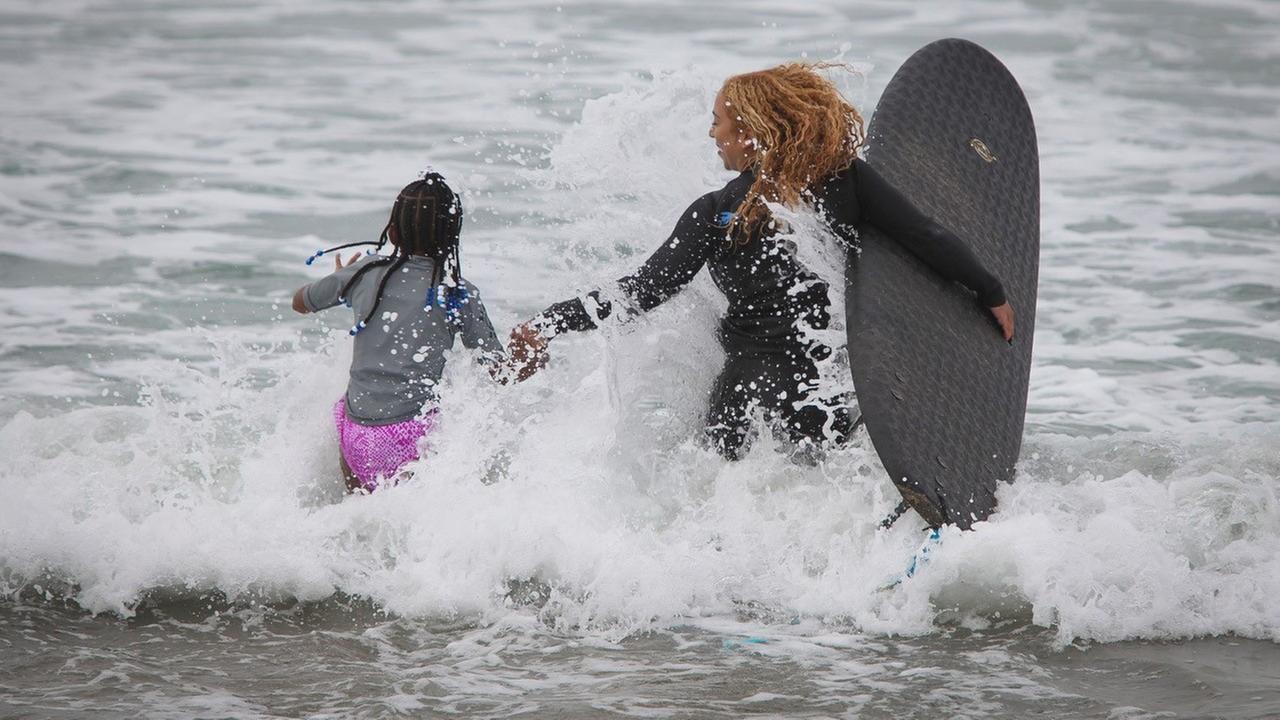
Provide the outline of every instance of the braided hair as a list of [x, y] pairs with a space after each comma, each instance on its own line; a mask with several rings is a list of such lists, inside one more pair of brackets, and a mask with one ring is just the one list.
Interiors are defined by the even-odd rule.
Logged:
[[414, 255], [427, 256], [433, 260], [433, 275], [423, 309], [429, 311], [434, 305], [444, 308], [448, 320], [456, 324], [461, 322], [460, 307], [468, 302], [468, 295], [461, 276], [459, 241], [463, 212], [460, 200], [440, 174], [430, 171], [400, 191], [392, 208], [389, 219], [377, 241], [355, 242], [316, 252], [307, 261], [307, 265], [324, 254], [354, 246], [375, 245], [374, 253], [389, 241], [394, 249], [392, 254], [375, 258], [356, 271], [339, 292], [339, 299], [350, 306], [348, 294], [363, 275], [376, 267], [390, 266], [379, 282], [372, 307], [351, 329], [350, 334], [354, 335], [364, 328], [375, 313], [389, 279]]

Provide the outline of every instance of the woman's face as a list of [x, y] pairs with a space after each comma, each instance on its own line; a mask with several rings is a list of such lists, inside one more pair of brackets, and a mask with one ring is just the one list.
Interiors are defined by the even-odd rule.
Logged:
[[708, 134], [715, 142], [726, 169], [736, 171], [746, 170], [749, 166], [755, 150], [754, 140], [749, 130], [738, 121], [736, 112], [725, 98], [723, 92], [718, 92], [713, 104], [713, 120]]

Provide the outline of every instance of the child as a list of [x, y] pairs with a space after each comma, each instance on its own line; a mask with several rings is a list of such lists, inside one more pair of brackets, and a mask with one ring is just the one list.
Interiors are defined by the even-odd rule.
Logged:
[[445, 364], [444, 351], [451, 348], [458, 333], [467, 348], [480, 348], [494, 378], [505, 384], [514, 369], [517, 381], [529, 376], [543, 360], [539, 348], [508, 363], [476, 287], [461, 277], [458, 243], [462, 218], [461, 202], [439, 173], [429, 172], [399, 192], [388, 222], [377, 242], [351, 243], [315, 253], [307, 264], [324, 254], [359, 245], [394, 246], [392, 255], [373, 254], [357, 262], [355, 255], [344, 265], [335, 254], [335, 273], [296, 290], [292, 308], [299, 313], [315, 312], [344, 303], [354, 310], [356, 321], [350, 332], [355, 338], [348, 388], [332, 409], [338, 433], [342, 470], [349, 490], [371, 492], [382, 484], [394, 484], [399, 467], [418, 457], [418, 441], [432, 431], [437, 421], [437, 408], [423, 409], [436, 400], [436, 388]]

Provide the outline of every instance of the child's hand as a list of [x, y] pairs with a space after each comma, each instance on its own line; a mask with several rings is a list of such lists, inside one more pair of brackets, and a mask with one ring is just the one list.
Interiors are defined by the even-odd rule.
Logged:
[[[297, 289], [292, 300], [292, 309], [299, 314], [306, 314], [311, 312], [306, 305], [304, 295], [307, 285]], [[340, 270], [344, 267], [354, 264], [360, 258], [360, 253], [354, 253], [346, 263], [342, 263], [340, 253], [335, 252], [334, 257], [335, 271]]]

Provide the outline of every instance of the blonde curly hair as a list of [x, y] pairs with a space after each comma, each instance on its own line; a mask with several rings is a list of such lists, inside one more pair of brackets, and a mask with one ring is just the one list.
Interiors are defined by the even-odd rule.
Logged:
[[812, 186], [852, 164], [864, 139], [864, 122], [858, 111], [844, 99], [834, 85], [817, 71], [843, 65], [824, 63], [789, 63], [768, 69], [731, 76], [720, 89], [731, 113], [754, 136], [755, 148], [751, 164], [755, 171], [755, 179], [730, 223], [728, 235], [745, 244], [769, 222], [770, 214], [766, 202], [780, 203], [788, 207], [797, 207], [812, 190]]

